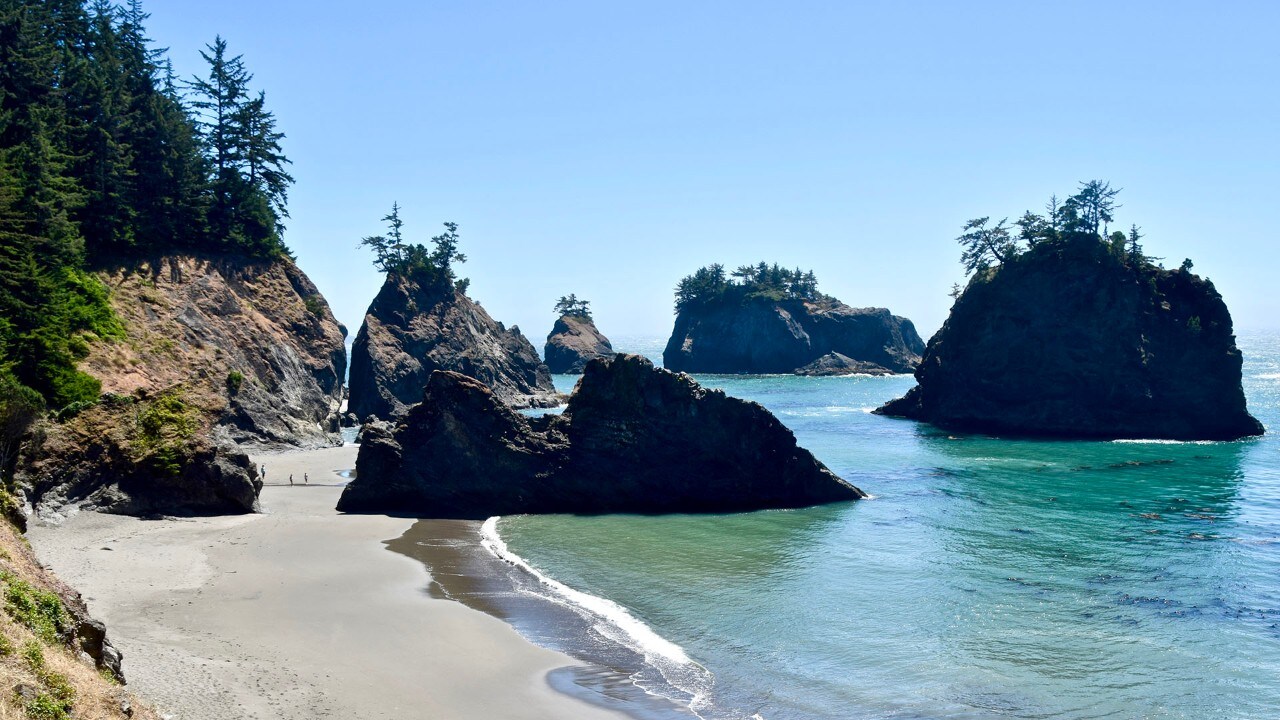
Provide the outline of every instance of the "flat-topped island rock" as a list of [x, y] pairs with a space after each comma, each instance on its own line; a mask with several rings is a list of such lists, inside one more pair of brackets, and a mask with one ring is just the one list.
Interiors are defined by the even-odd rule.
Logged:
[[411, 513], [422, 517], [482, 518], [511, 513], [610, 513], [725, 512], [800, 507], [866, 497], [861, 491], [838, 477], [797, 444], [792, 433], [762, 406], [701, 387], [688, 376], [659, 369], [640, 356], [622, 355], [589, 363], [563, 414], [529, 417], [513, 411], [482, 383], [455, 372], [433, 372], [420, 404], [411, 407], [394, 427], [387, 424], [366, 426], [358, 459], [356, 478], [344, 491], [337, 509], [349, 512]]
[[677, 319], [663, 354], [663, 366], [674, 371], [697, 373], [752, 374], [797, 373], [801, 374], [908, 373], [915, 369], [925, 346], [911, 321], [882, 308], [854, 308], [819, 292], [813, 274], [762, 265], [741, 267], [729, 277], [719, 265], [711, 265], [682, 280], [677, 290]]

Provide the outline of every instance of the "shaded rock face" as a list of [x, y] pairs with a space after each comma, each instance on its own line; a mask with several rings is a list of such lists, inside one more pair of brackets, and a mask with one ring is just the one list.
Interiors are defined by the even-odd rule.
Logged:
[[385, 419], [399, 416], [422, 397], [423, 389], [434, 370], [447, 370], [461, 373], [486, 383], [500, 399], [516, 407], [551, 407], [560, 403], [549, 372], [518, 327], [507, 328], [492, 319], [479, 305], [461, 292], [451, 291], [444, 295], [421, 288], [416, 282], [391, 274], [370, 307], [352, 348], [349, 410], [363, 420], [371, 415]]
[[236, 443], [277, 447], [314, 447], [339, 444], [338, 417], [346, 360], [342, 329], [311, 281], [289, 259], [267, 260], [227, 255], [176, 255], [100, 272], [126, 333], [125, 339], [93, 342], [82, 368], [102, 381], [103, 402], [61, 422], [44, 424], [25, 450], [17, 471], [20, 489], [39, 510], [54, 512], [67, 502], [127, 514], [218, 514], [253, 511], [260, 485], [248, 459]]
[[1146, 263], [1132, 268], [1096, 242], [1039, 246], [988, 274], [975, 278], [955, 304], [946, 323], [931, 340], [916, 375], [919, 384], [903, 398], [887, 403], [877, 413], [926, 421], [950, 429], [998, 434], [1098, 438], [1140, 438], [1225, 440], [1263, 433], [1262, 425], [1248, 413], [1241, 385], [1242, 356], [1235, 344], [1230, 313], [1212, 283], [1186, 271], [1161, 269]]
[[681, 311], [663, 355], [664, 366], [671, 370], [698, 373], [790, 373], [835, 352], [861, 364], [859, 368], [874, 365], [889, 373], [913, 372], [925, 347], [911, 322], [882, 308], [852, 308], [831, 298], [815, 301], [793, 300], [750, 300], [742, 304], [721, 304]]
[[357, 477], [344, 491], [337, 508], [350, 512], [396, 512], [428, 517], [480, 518], [509, 513], [609, 513], [722, 512], [799, 507], [866, 497], [861, 491], [834, 475], [796, 442], [791, 432], [761, 406], [701, 387], [689, 377], [658, 369], [640, 356], [622, 355], [589, 362], [564, 414], [530, 418], [512, 411], [481, 383], [456, 373], [434, 372], [420, 404], [413, 407], [394, 425], [367, 425], [357, 462]]
[[248, 456], [231, 441], [224, 429], [203, 430], [179, 444], [181, 460], [173, 467], [157, 461], [156, 455], [136, 450], [139, 442], [133, 433], [128, 413], [96, 408], [54, 432], [27, 457], [19, 481], [28, 497], [42, 514], [56, 516], [63, 507], [70, 505], [111, 513], [143, 516], [164, 515], [208, 515], [237, 514], [255, 511], [262, 484]]
[[564, 315], [556, 321], [551, 332], [548, 336], [544, 350], [545, 362], [550, 372], [560, 374], [581, 374], [587, 363], [594, 359], [612, 357], [615, 353], [609, 340], [598, 331], [591, 318], [578, 315]]

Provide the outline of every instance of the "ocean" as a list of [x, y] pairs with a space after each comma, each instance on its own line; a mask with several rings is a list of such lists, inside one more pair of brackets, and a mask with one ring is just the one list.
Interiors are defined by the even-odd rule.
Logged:
[[[1029, 441], [949, 434], [925, 425], [871, 415], [868, 411], [912, 387], [911, 377], [704, 376], [699, 382], [763, 404], [793, 430], [799, 442], [837, 473], [872, 495], [872, 499], [809, 509], [702, 516], [517, 516], [495, 519], [457, 538], [455, 546], [484, 547], [457, 562], [489, 564], [503, 575], [484, 588], [440, 585], [438, 591], [504, 617], [529, 638], [580, 658], [585, 666], [551, 678], [556, 687], [617, 704], [640, 717], [760, 718], [774, 720], [841, 718], [1280, 718], [1280, 437], [1226, 443]], [[1280, 429], [1280, 334], [1243, 333], [1244, 383], [1250, 409], [1273, 433]], [[662, 340], [615, 340], [618, 349], [659, 357]], [[566, 391], [576, 378], [558, 377]]]

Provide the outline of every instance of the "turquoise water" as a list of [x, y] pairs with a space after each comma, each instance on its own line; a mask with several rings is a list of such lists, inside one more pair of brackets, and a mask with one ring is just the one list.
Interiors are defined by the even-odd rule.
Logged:
[[[537, 570], [577, 590], [615, 601], [705, 669], [690, 676], [695, 709], [705, 718], [1252, 718], [1280, 718], [1280, 437], [1232, 443], [1035, 442], [949, 436], [925, 426], [871, 415], [866, 411], [906, 391], [912, 378], [702, 377], [700, 381], [768, 406], [827, 465], [874, 496], [872, 500], [812, 509], [715, 516], [630, 517], [518, 516], [497, 523], [503, 541]], [[1253, 334], [1239, 339], [1246, 356], [1245, 383], [1250, 409], [1273, 433], [1280, 429], [1280, 335]], [[661, 345], [631, 341], [614, 345], [655, 355]]]

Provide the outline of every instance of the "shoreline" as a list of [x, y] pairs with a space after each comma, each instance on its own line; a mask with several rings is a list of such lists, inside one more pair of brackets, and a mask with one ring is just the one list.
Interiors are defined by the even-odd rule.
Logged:
[[714, 681], [709, 672], [686, 657], [681, 649], [655, 634], [648, 626], [611, 601], [574, 590], [536, 572], [502, 543], [491, 519], [487, 521], [463, 520], [419, 520], [400, 537], [386, 543], [389, 549], [423, 564], [431, 571], [430, 595], [456, 602], [504, 621], [532, 643], [574, 657], [578, 665], [558, 669], [549, 674], [549, 681], [557, 690], [603, 708], [621, 711], [635, 720], [684, 720], [700, 717], [690, 706], [696, 706]]
[[28, 536], [40, 560], [77, 589], [123, 653], [128, 687], [177, 720], [303, 719], [333, 717], [388, 718], [418, 717], [609, 720], [625, 716], [563, 693], [561, 678], [580, 662], [567, 655], [535, 645], [499, 619], [426, 593], [430, 578], [420, 562], [385, 548], [412, 527], [416, 520], [375, 515], [341, 515], [333, 509], [345, 480], [337, 474], [353, 467], [357, 446], [251, 456], [268, 470], [259, 514], [152, 520], [87, 512], [73, 514], [57, 527], [33, 522]]

